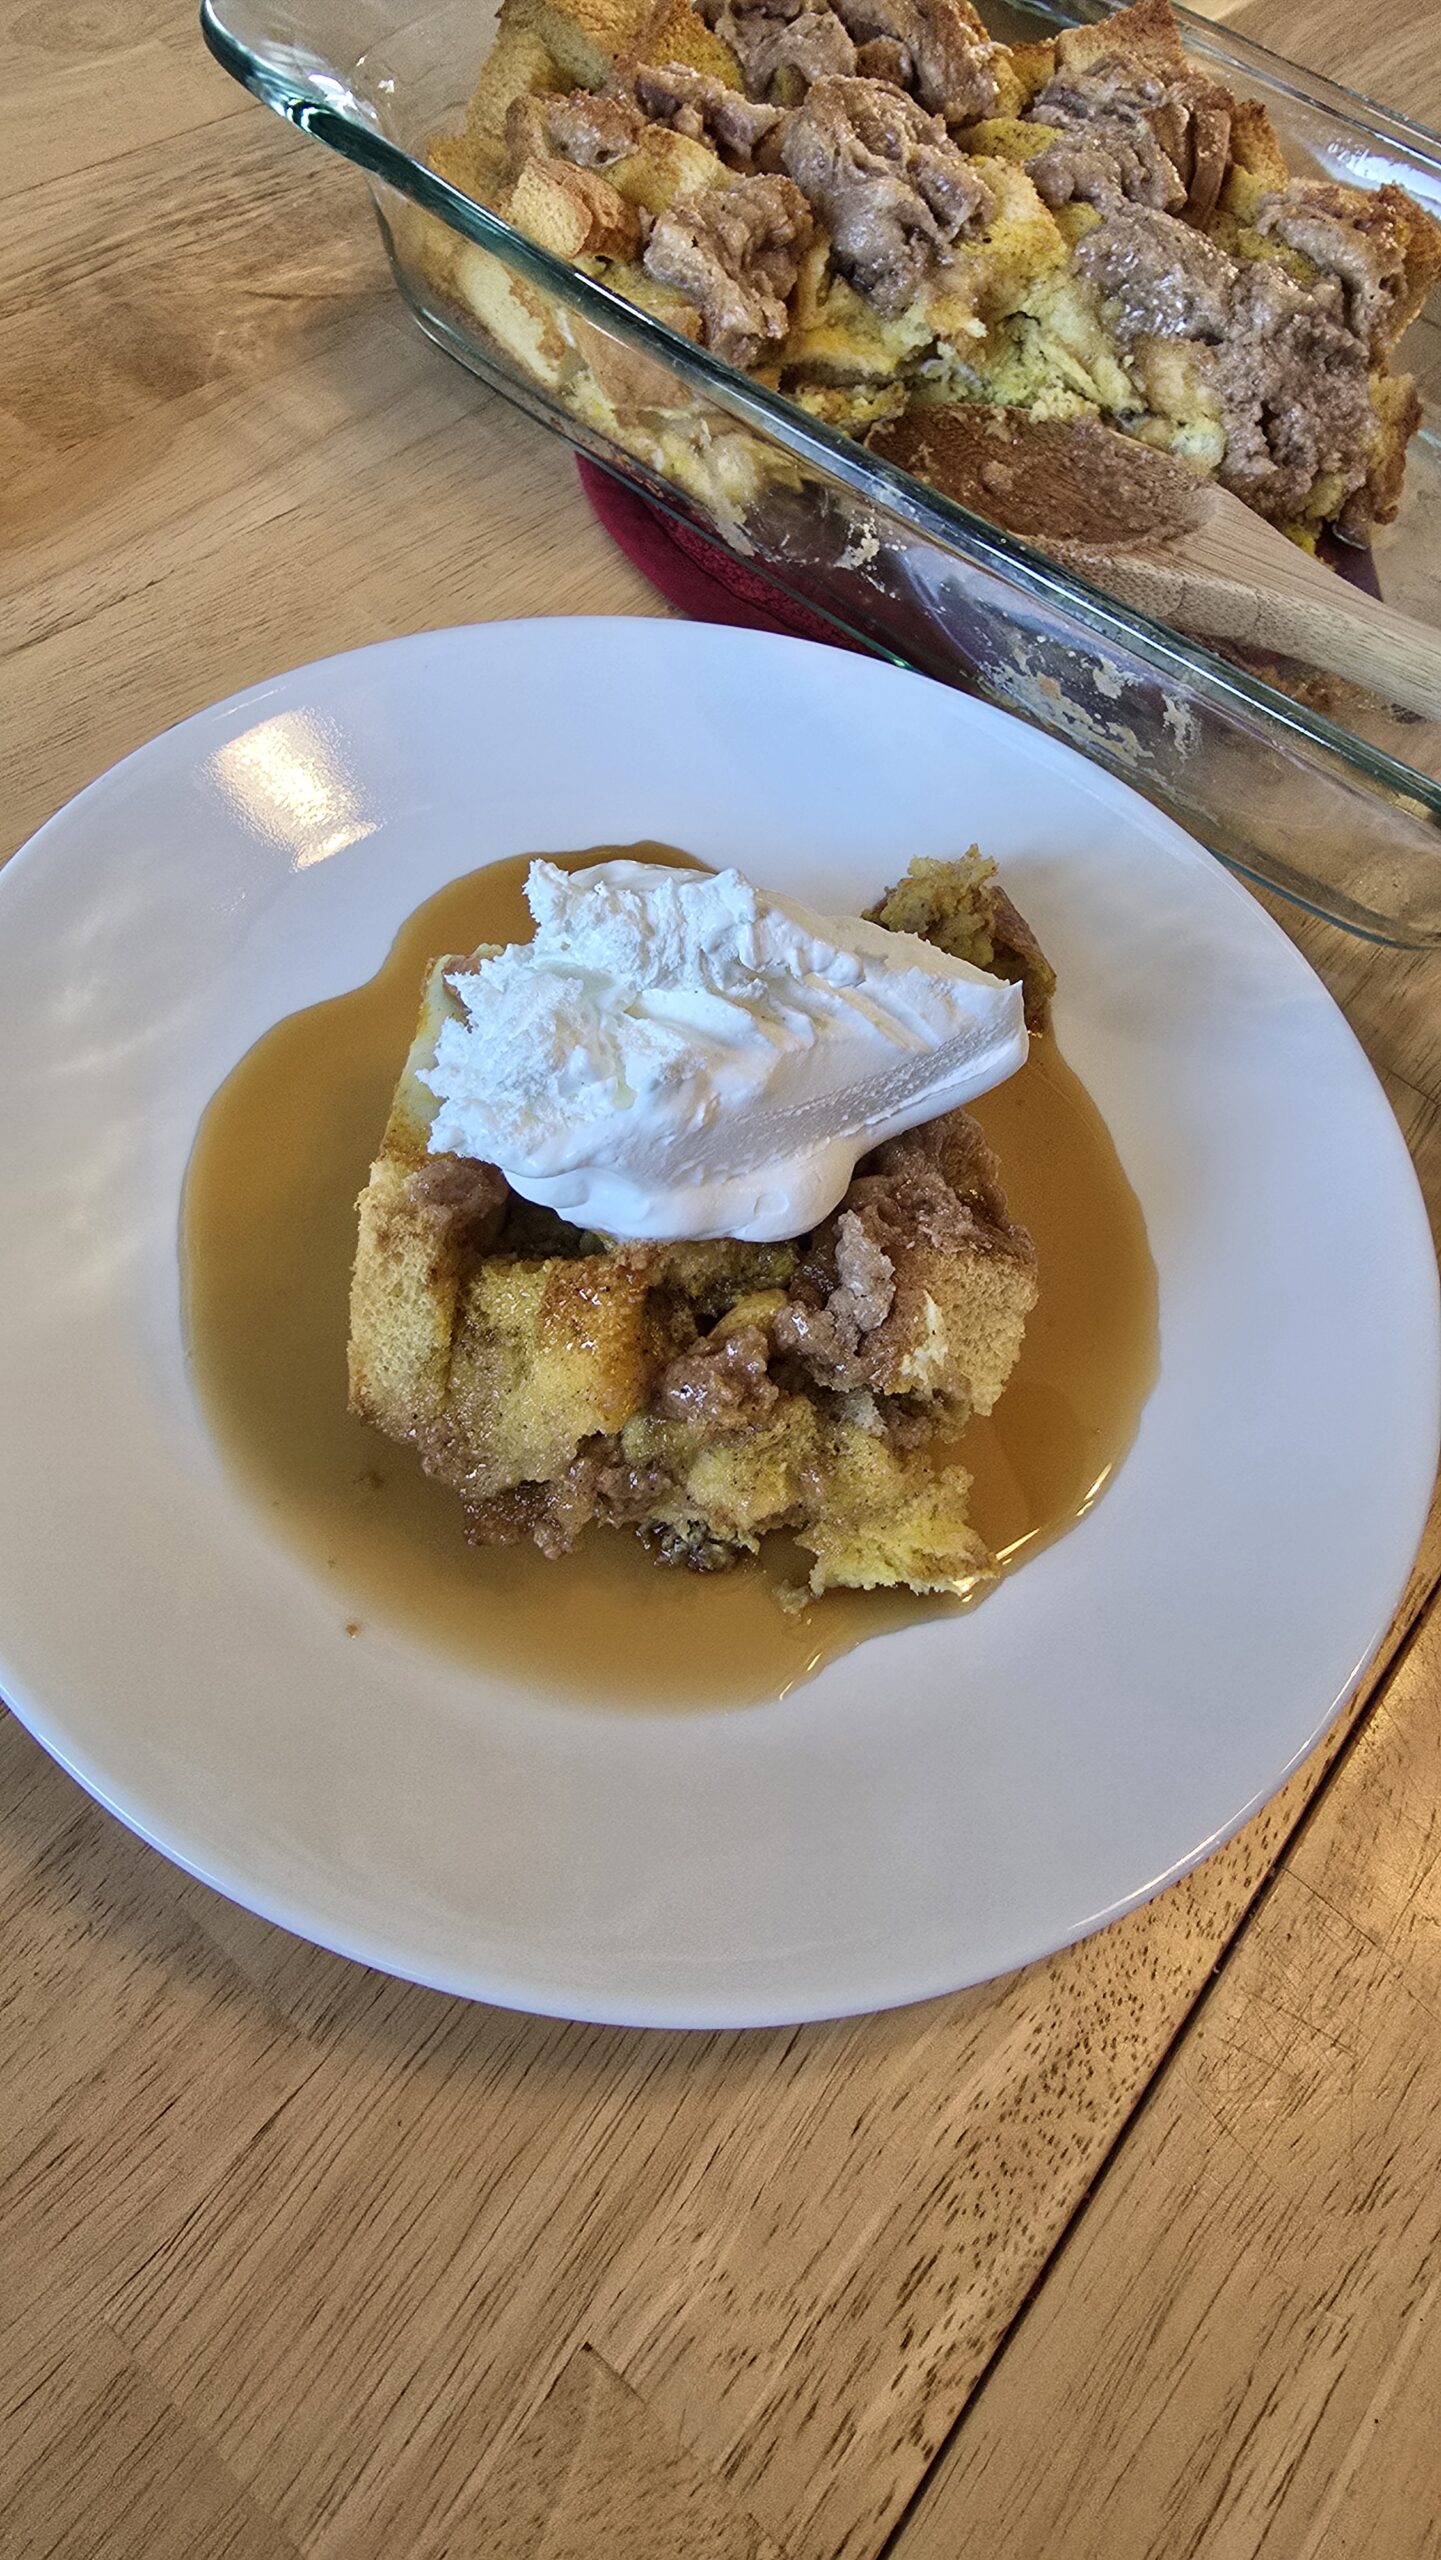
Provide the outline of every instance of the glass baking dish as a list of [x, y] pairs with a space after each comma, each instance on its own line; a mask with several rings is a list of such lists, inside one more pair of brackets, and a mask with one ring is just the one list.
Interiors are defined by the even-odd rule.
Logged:
[[[219, 61], [260, 99], [366, 172], [398, 284], [421, 328], [486, 382], [675, 515], [735, 551], [850, 637], [942, 680], [967, 685], [1063, 738], [1155, 800], [1237, 868], [1349, 930], [1405, 948], [1441, 945], [1441, 725], [1398, 713], [1351, 686], [1323, 712], [1206, 647], [1142, 616], [703, 351], [543, 249], [429, 170], [420, 154], [432, 132], [457, 129], [494, 31], [484, 0], [442, 0], [415, 18], [412, 0], [202, 0], [202, 30]], [[1441, 215], [1441, 139], [1182, 11], [1185, 43], [1235, 90], [1265, 101], [1294, 167], [1369, 187], [1391, 178]], [[1411, 448], [1401, 518], [1378, 542], [1376, 564], [1387, 603], [1441, 625], [1441, 294], [1436, 294], [1395, 358], [1418, 381], [1425, 421]], [[1105, 7], [981, 4], [996, 34], [1015, 40], [1107, 15]], [[1290, 666], [1288, 684], [1319, 672]]]

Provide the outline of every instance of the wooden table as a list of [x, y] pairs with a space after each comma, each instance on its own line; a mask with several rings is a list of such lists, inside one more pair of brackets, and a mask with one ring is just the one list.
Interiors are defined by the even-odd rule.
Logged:
[[[875, 2560], [1180, 2560], [1402, 2560], [1441, 2549], [1441, 1829], [1441, 1531], [1434, 1519], [1396, 1627], [1346, 1724], [1247, 1831], [1188, 1881], [1089, 1944], [1009, 1980], [909, 2012], [784, 2034], [648, 2036], [549, 2024], [456, 2004], [306, 1948], [181, 1877], [92, 1806], [12, 1722], [0, 1724], [0, 2535], [7, 2560], [462, 2560]], [[0, 485], [7, 522], [0, 700], [6, 850], [112, 759], [214, 697], [294, 662], [425, 625], [517, 613], [658, 610], [585, 511], [566, 451], [426, 347], [401, 315], [358, 183], [244, 97], [203, 55], [186, 0], [57, 0], [10, 9], [0, 306]], [[1286, 915], [1382, 1071], [1434, 1206], [1441, 1202], [1441, 961], [1397, 958]], [[1441, 121], [1435, 0], [1255, 0], [1238, 24], [1397, 105]]]

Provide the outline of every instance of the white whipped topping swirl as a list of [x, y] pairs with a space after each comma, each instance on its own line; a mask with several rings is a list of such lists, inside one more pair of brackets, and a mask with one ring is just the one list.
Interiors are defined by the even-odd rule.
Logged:
[[543, 860], [532, 863], [525, 890], [537, 927], [533, 941], [483, 957], [448, 981], [467, 1017], [446, 1019], [425, 1082], [439, 1099], [429, 1148], [497, 1164], [518, 1194], [616, 1238], [669, 1240], [725, 1236], [760, 1242], [796, 1237], [838, 1205], [858, 1159], [877, 1144], [1004, 1081], [1028, 1052], [1020, 990], [909, 936], [850, 917], [832, 918], [759, 890], [733, 869], [715, 875], [616, 859], [570, 874]]

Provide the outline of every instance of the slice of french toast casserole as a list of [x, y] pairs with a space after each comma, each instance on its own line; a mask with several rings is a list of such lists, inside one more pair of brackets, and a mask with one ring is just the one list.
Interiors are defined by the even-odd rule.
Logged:
[[[974, 1119], [957, 1109], [885, 1143], [860, 1162], [844, 1199], [814, 1232], [781, 1243], [624, 1243], [579, 1230], [514, 1194], [494, 1166], [428, 1150], [435, 1100], [424, 1082], [463, 962], [449, 957], [431, 968], [418, 1025], [361, 1207], [351, 1300], [350, 1392], [353, 1411], [418, 1452], [423, 1466], [458, 1494], [474, 1541], [530, 1539], [560, 1556], [591, 1522], [634, 1530], [664, 1560], [710, 1571], [756, 1551], [769, 1531], [787, 1530], [811, 1560], [810, 1588], [891, 1586], [972, 1595], [994, 1579], [995, 1562], [968, 1518], [969, 1481], [954, 1446], [969, 1417], [991, 1411], [1014, 1365], [1038, 1285], [1032, 1241], [1008, 1216], [993, 1157]], [[1030, 1025], [1043, 1023], [1053, 984], [1048, 964], [987, 863], [974, 850], [959, 863], [920, 862], [873, 910], [873, 921], [927, 938], [955, 957], [1021, 983]]]

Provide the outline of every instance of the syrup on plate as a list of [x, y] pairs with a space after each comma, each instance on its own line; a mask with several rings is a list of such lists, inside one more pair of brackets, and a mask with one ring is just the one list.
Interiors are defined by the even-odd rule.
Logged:
[[[352, 1418], [346, 1408], [347, 1304], [356, 1208], [414, 1028], [425, 971], [436, 954], [530, 937], [523, 887], [529, 857], [492, 864], [450, 885], [411, 916], [370, 983], [282, 1020], [244, 1056], [206, 1110], [186, 1180], [182, 1235], [189, 1353], [202, 1407], [227, 1458], [288, 1539], [309, 1557], [334, 1590], [337, 1641], [390, 1626], [476, 1666], [570, 1700], [676, 1709], [772, 1700], [866, 1637], [961, 1605], [887, 1593], [832, 1593], [793, 1615], [780, 1609], [759, 1567], [703, 1577], [658, 1565], [629, 1534], [592, 1530], [568, 1558], [549, 1564], [533, 1547], [469, 1548], [455, 1496], [424, 1476], [414, 1455]], [[1047, 1035], [1017, 1075], [970, 1106], [998, 1155], [1009, 1208], [1036, 1240], [1042, 1291], [1017, 1365], [994, 1415], [968, 1424], [957, 1451], [973, 1478], [972, 1519], [1008, 1571], [1070, 1527], [1094, 1503], [1131, 1442], [1158, 1363], [1157, 1290], [1141, 1212], [1096, 1107]], [[552, 856], [571, 869], [616, 856], [688, 862], [670, 848], [646, 845]]]

